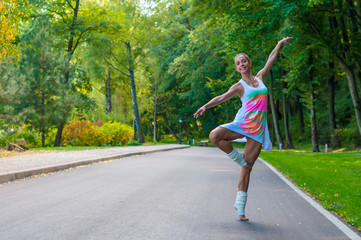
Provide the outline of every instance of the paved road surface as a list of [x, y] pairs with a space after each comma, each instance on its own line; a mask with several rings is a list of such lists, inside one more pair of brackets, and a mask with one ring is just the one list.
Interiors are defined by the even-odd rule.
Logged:
[[240, 222], [233, 206], [237, 189], [236, 184], [240, 168], [217, 149], [194, 147], [191, 148], [131, 157], [58, 172], [44, 177], [29, 178], [0, 186], [0, 240], [33, 239], [39, 240], [72, 239], [81, 240], [98, 239], [102, 240], [111, 239], [138, 240], [153, 239], [176, 240], [180, 239], [199, 240], [262, 239], [272, 240], [293, 239], [348, 239], [343, 233], [298, 195], [277, 176], [258, 160], [253, 170], [246, 213], [251, 222]]

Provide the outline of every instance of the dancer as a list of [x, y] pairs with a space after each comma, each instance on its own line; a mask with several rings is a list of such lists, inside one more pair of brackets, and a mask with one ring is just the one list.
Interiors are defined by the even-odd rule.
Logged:
[[[210, 139], [216, 146], [227, 154], [229, 158], [236, 162], [242, 167], [238, 182], [238, 190], [236, 200], [234, 207], [238, 212], [241, 221], [246, 221], [250, 220], [245, 215], [245, 207], [247, 199], [247, 193], [249, 184], [250, 174], [253, 166], [260, 153], [262, 145], [265, 151], [270, 151], [272, 147], [269, 136], [267, 124], [267, 96], [268, 92], [266, 87], [263, 82], [269, 73], [276, 58], [283, 45], [292, 45], [288, 41], [293, 37], [286, 37], [279, 41], [269, 56], [264, 68], [258, 72], [256, 76], [253, 76], [251, 70], [252, 63], [249, 58], [245, 53], [239, 53], [234, 59], [235, 69], [242, 75], [242, 79], [231, 87], [227, 92], [214, 98], [200, 108], [193, 114], [196, 119], [199, 115], [203, 115], [206, 109], [216, 106], [236, 95], [241, 98], [242, 105], [232, 123], [224, 124], [211, 131], [210, 135]], [[230, 141], [245, 137], [247, 140], [243, 155], [231, 146]]]

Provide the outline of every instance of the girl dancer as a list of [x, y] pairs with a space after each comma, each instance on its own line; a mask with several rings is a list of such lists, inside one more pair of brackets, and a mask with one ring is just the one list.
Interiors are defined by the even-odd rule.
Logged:
[[[224, 124], [211, 131], [210, 135], [210, 139], [216, 146], [227, 154], [229, 158], [236, 162], [242, 167], [238, 182], [238, 190], [236, 200], [234, 207], [238, 212], [241, 221], [248, 221], [245, 215], [245, 207], [247, 199], [247, 194], [252, 167], [259, 156], [262, 145], [266, 151], [270, 151], [272, 147], [269, 137], [267, 122], [267, 98], [268, 92], [264, 82], [265, 78], [269, 73], [274, 62], [279, 52], [283, 45], [291, 45], [288, 41], [293, 37], [286, 37], [280, 40], [270, 55], [263, 69], [258, 72], [256, 76], [252, 74], [251, 69], [252, 63], [249, 58], [245, 53], [240, 53], [234, 57], [235, 69], [241, 74], [242, 79], [231, 87], [227, 92], [214, 98], [200, 108], [193, 114], [196, 119], [199, 115], [203, 115], [206, 109], [216, 106], [236, 95], [241, 98], [242, 105], [232, 123]], [[232, 147], [230, 141], [245, 137], [248, 139], [245, 147], [244, 153], [242, 154]]]

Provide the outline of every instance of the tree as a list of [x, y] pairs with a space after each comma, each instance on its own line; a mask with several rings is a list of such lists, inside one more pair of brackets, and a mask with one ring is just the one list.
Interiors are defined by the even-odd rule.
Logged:
[[[335, 58], [345, 73], [348, 84], [350, 94], [353, 102], [355, 115], [360, 135], [361, 133], [361, 104], [356, 84], [356, 80], [361, 81], [359, 77], [361, 75], [357, 66], [361, 66], [359, 60], [360, 54], [358, 50], [361, 45], [361, 40], [359, 32], [360, 15], [352, 15], [360, 12], [360, 5], [355, 5], [355, 1], [342, 1], [324, 0], [326, 1], [316, 2], [312, 1], [310, 5], [308, 2], [291, 2], [294, 7], [292, 14], [288, 16], [292, 23], [299, 26], [304, 34], [314, 42], [317, 43], [319, 48], [325, 49], [331, 58]], [[284, 4], [290, 4], [285, 1]]]
[[271, 111], [273, 123], [274, 129], [276, 136], [278, 144], [282, 144], [282, 136], [280, 132], [280, 128], [278, 122], [279, 122], [278, 115], [278, 111], [275, 106], [273, 92], [274, 92], [273, 87], [273, 73], [271, 69], [269, 77], [269, 84], [268, 88], [269, 92], [269, 100], [271, 108]]
[[45, 147], [45, 138], [47, 130], [50, 126], [53, 126], [57, 119], [72, 108], [73, 97], [68, 94], [68, 89], [71, 87], [69, 82], [64, 81], [64, 71], [72, 72], [65, 63], [62, 51], [56, 48], [56, 41], [54, 37], [54, 32], [50, 27], [49, 16], [42, 15], [33, 20], [32, 24], [28, 25], [21, 38], [21, 49], [20, 53], [21, 59], [19, 64], [22, 77], [24, 78], [25, 86], [24, 94], [20, 96], [22, 101], [18, 104], [17, 109], [26, 112], [26, 121], [31, 122], [34, 127], [41, 132], [42, 138], [42, 146]]
[[11, 0], [7, 1], [0, 1], [0, 20], [1, 24], [0, 33], [0, 60], [5, 58], [10, 57], [15, 55], [17, 50], [15, 42], [16, 38], [17, 22], [19, 17], [19, 13], [20, 12], [16, 11], [17, 7], [17, 2], [15, 0]]
[[17, 112], [16, 106], [21, 104], [21, 99], [22, 98], [18, 97], [23, 95], [25, 90], [25, 82], [23, 77], [19, 73], [17, 65], [10, 61], [6, 60], [0, 60], [0, 119], [6, 121], [4, 122], [18, 123], [24, 120], [24, 112]]
[[289, 107], [289, 103], [286, 91], [287, 91], [287, 83], [284, 81], [282, 81], [282, 85], [283, 89], [282, 94], [282, 99], [283, 117], [284, 121], [285, 137], [286, 141], [285, 142], [285, 147], [288, 148], [293, 148], [293, 146], [289, 129], [289, 110], [288, 112]]
[[[64, 80], [65, 84], [74, 80], [70, 78], [70, 70], [74, 65], [73, 57], [75, 52], [82, 43], [91, 32], [95, 32], [107, 27], [107, 22], [102, 18], [105, 14], [104, 8], [95, 1], [88, 1], [81, 4], [80, 0], [66, 0], [66, 4], [61, 0], [52, 0], [48, 2], [36, 2], [35, 0], [34, 6], [39, 9], [39, 8], [54, 16], [54, 22], [53, 22], [56, 34], [63, 40], [59, 43], [64, 47], [64, 51], [66, 54], [65, 63]], [[63, 116], [59, 118], [58, 130], [55, 139], [54, 146], [60, 146], [61, 142], [62, 132], [65, 123], [70, 114], [70, 111], [63, 114]], [[71, 92], [72, 88], [67, 90]]]
[[143, 53], [145, 50], [145, 45], [150, 42], [153, 36], [151, 32], [153, 22], [138, 8], [136, 1], [123, 1], [122, 4], [113, 2], [112, 7], [117, 15], [124, 16], [123, 20], [124, 20], [122, 31], [109, 38], [110, 42], [107, 52], [111, 54], [104, 54], [103, 59], [113, 68], [120, 73], [129, 78], [132, 98], [134, 115], [138, 139], [138, 142], [142, 143], [145, 141], [142, 127], [139, 107], [138, 102], [135, 74], [137, 64], [141, 61], [144, 56]]
[[335, 111], [335, 70], [334, 63], [332, 60], [329, 64], [329, 72], [330, 70], [328, 81], [328, 105], [329, 119], [329, 123], [332, 142], [332, 146], [335, 147], [336, 147], [335, 133], [336, 128]]
[[315, 98], [314, 79], [313, 62], [313, 55], [312, 50], [310, 50], [308, 60], [308, 66], [310, 66], [309, 74], [308, 79], [309, 77], [309, 81], [310, 89], [309, 96], [311, 116], [311, 124], [312, 138], [312, 142], [313, 152], [319, 152], [318, 141], [317, 124], [316, 117]]

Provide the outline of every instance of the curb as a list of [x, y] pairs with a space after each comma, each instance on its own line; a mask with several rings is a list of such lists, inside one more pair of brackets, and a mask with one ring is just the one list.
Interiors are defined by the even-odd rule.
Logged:
[[64, 170], [75, 167], [93, 164], [110, 160], [115, 160], [115, 159], [128, 157], [153, 153], [181, 149], [192, 147], [189, 145], [184, 145], [177, 147], [169, 148], [165, 149], [147, 150], [139, 152], [121, 154], [111, 155], [106, 157], [89, 159], [77, 161], [77, 160], [66, 162], [61, 162], [55, 165], [51, 165], [40, 167], [36, 167], [23, 170], [14, 171], [9, 173], [0, 173], [0, 184], [17, 180], [33, 176], [34, 175], [45, 174]]

